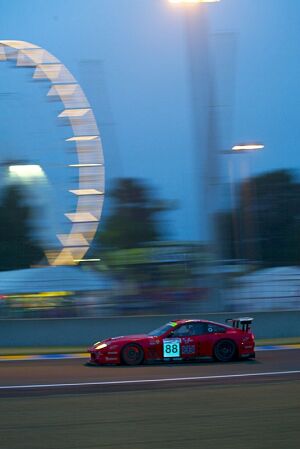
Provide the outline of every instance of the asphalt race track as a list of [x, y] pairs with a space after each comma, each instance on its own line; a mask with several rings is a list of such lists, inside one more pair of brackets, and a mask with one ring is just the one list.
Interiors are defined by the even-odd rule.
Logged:
[[300, 379], [300, 349], [289, 350], [257, 352], [257, 360], [234, 362], [227, 364], [217, 363], [213, 361], [202, 361], [195, 363], [186, 363], [143, 365], [135, 367], [119, 366], [86, 366], [87, 359], [53, 360], [4, 362], [0, 362], [0, 395], [8, 392], [13, 393], [14, 391], [18, 393], [26, 388], [38, 390], [41, 394], [44, 390], [56, 392], [63, 392], [67, 387], [69, 391], [76, 391], [87, 392], [92, 389], [94, 391], [106, 391], [117, 388], [124, 389], [140, 387], [144, 388], [155, 383], [160, 388], [164, 384], [178, 383], [182, 386], [187, 385], [191, 382], [212, 383], [218, 383], [242, 381], [267, 381], [261, 377], [284, 379]]
[[291, 350], [257, 352], [257, 360], [222, 364], [207, 361], [172, 365], [157, 365], [134, 367], [90, 367], [84, 365], [85, 360], [69, 360], [14, 362], [0, 362], [0, 449], [97, 449], [101, 448], [136, 449], [200, 448], [291, 449], [299, 449], [300, 432], [300, 349]]

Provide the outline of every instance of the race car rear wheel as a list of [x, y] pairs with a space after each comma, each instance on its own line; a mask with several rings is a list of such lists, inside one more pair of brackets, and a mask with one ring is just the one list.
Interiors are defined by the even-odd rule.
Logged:
[[219, 361], [222, 362], [228, 362], [234, 359], [234, 358], [236, 354], [236, 347], [235, 343], [231, 340], [226, 340], [224, 339], [217, 342], [214, 348], [214, 358]]
[[144, 354], [143, 350], [139, 345], [132, 343], [133, 344], [130, 343], [125, 346], [122, 350], [121, 354], [122, 360], [126, 365], [130, 365], [132, 366], [141, 364], [144, 358]]

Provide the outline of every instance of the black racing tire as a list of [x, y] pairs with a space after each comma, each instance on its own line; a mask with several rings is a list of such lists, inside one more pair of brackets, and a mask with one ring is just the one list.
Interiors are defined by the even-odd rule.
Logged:
[[233, 340], [227, 339], [222, 339], [217, 342], [214, 347], [213, 355], [216, 360], [220, 362], [229, 362], [233, 360], [236, 356], [237, 350], [236, 345]]
[[143, 362], [144, 358], [144, 352], [140, 345], [139, 345], [135, 343], [129, 343], [122, 348], [121, 354], [121, 358], [124, 364], [132, 366], [139, 365]]

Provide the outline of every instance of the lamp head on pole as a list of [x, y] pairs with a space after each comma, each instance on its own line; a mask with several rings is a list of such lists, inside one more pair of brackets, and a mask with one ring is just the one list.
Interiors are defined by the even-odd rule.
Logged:
[[169, 3], [176, 4], [191, 4], [208, 3], [214, 3], [222, 1], [220, 0], [169, 0]]
[[242, 144], [236, 145], [232, 147], [232, 151], [247, 151], [256, 150], [260, 150], [264, 149], [264, 145], [260, 143], [245, 143], [247, 144]]

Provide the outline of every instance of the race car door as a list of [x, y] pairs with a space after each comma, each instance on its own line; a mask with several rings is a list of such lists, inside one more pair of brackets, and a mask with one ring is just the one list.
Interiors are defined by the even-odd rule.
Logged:
[[[205, 337], [207, 325], [205, 323], [197, 322], [189, 322], [183, 324], [179, 326], [171, 332], [170, 337], [173, 339], [178, 341], [180, 345], [180, 355], [179, 353], [176, 355], [184, 359], [194, 358], [200, 355], [202, 346], [205, 346]], [[174, 344], [174, 350], [175, 348], [175, 343]]]

